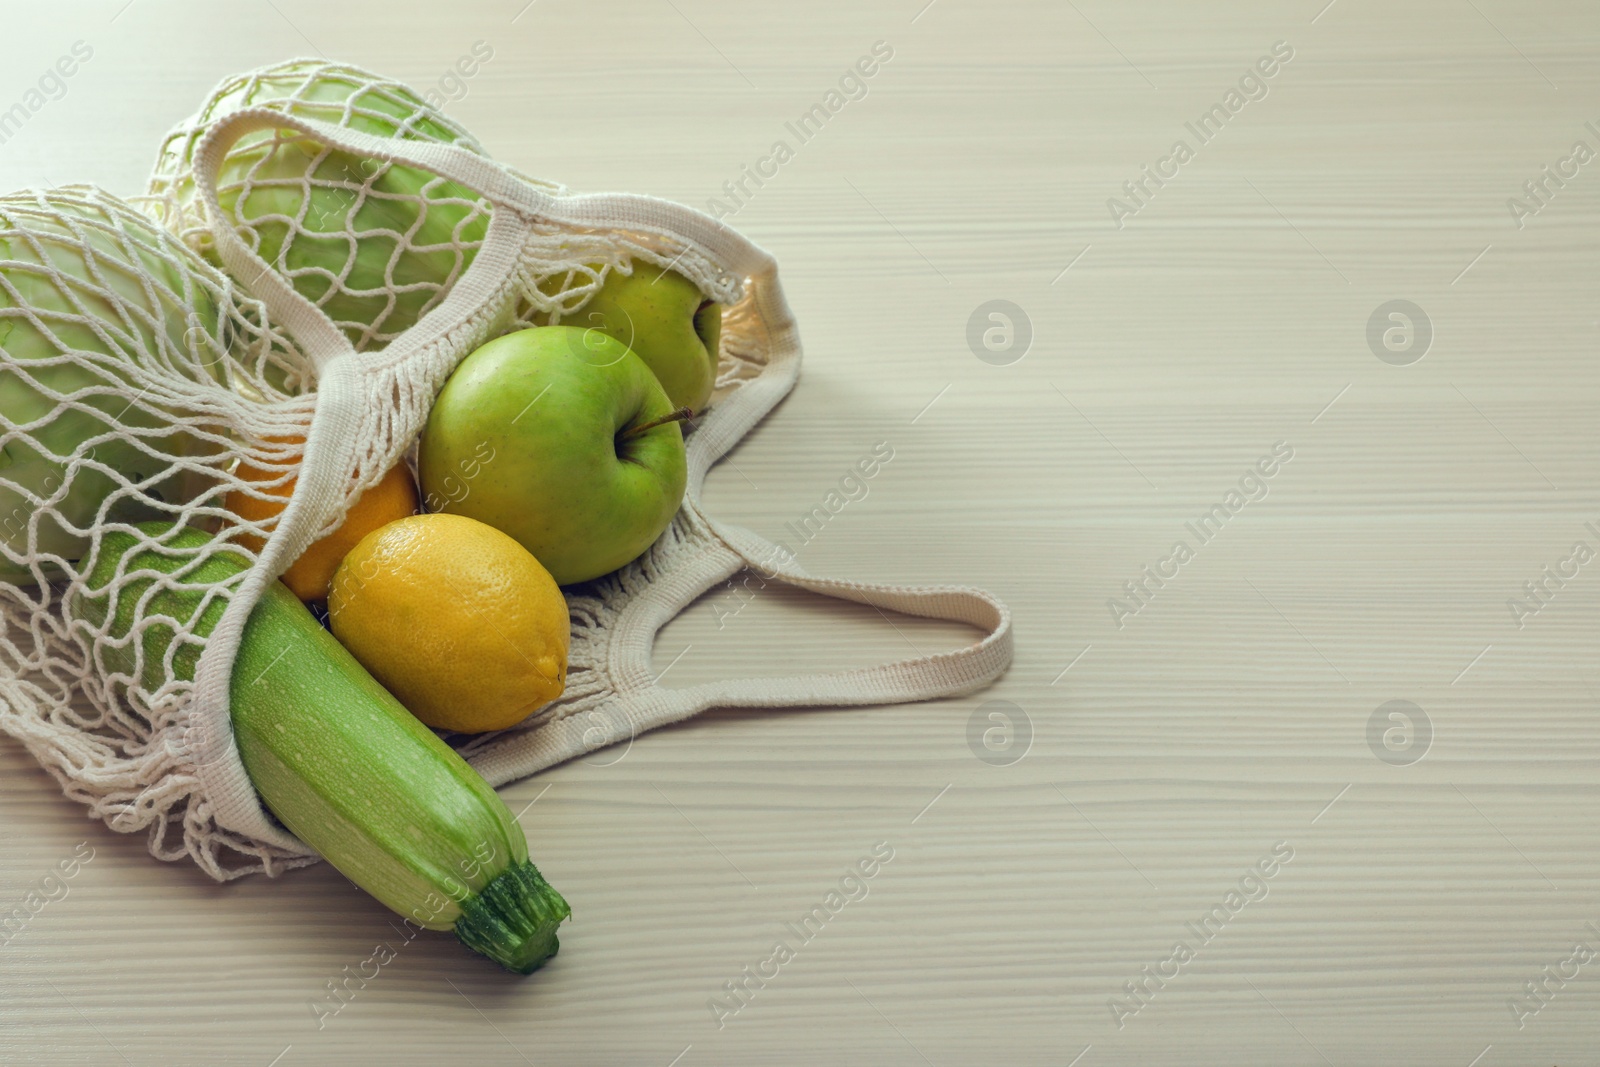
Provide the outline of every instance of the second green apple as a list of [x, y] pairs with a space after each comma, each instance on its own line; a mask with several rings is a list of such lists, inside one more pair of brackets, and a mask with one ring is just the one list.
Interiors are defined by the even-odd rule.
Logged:
[[697, 414], [706, 407], [715, 384], [721, 329], [722, 306], [706, 298], [695, 284], [680, 273], [636, 260], [628, 274], [612, 268], [598, 292], [574, 315], [561, 324], [596, 330], [620, 341], [638, 355], [653, 372], [674, 407], [686, 407]]

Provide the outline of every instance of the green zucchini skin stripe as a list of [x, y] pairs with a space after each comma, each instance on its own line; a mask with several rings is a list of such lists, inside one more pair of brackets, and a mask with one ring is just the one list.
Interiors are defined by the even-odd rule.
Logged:
[[[518, 973], [529, 973], [558, 951], [557, 928], [571, 909], [528, 860], [525, 834], [494, 790], [453, 750], [378, 684], [287, 588], [274, 582], [250, 614], [233, 670], [230, 692], [234, 736], [246, 770], [269, 810], [294, 834], [387, 907], [425, 928], [456, 931], [463, 943]], [[192, 680], [203, 638], [218, 623], [227, 603], [215, 590], [247, 569], [246, 557], [221, 550], [196, 567], [194, 551], [211, 539], [190, 529], [168, 537], [169, 525], [153, 522], [138, 527], [178, 552], [138, 544], [131, 533], [108, 532], [72, 613], [113, 638], [100, 646], [101, 665], [109, 681], [154, 691], [167, 675], [166, 658], [172, 654], [172, 677]], [[194, 633], [171, 648], [178, 633], [169, 622], [150, 622], [133, 638], [136, 607], [157, 582], [184, 569], [136, 611], [144, 620], [166, 615]]]

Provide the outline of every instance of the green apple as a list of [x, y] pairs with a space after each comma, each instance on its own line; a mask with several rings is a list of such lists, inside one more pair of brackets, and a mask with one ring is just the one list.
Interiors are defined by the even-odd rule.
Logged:
[[674, 407], [687, 407], [696, 413], [706, 408], [715, 383], [720, 339], [722, 307], [705, 298], [696, 284], [682, 274], [636, 259], [629, 275], [613, 269], [597, 293], [567, 323], [597, 330], [621, 341], [639, 355], [656, 376]]
[[618, 569], [644, 552], [668, 526], [682, 501], [687, 475], [685, 447], [677, 421], [687, 413], [675, 407], [642, 359], [614, 338], [572, 326], [545, 326], [506, 334], [465, 357], [440, 392], [422, 435], [417, 463], [427, 509], [469, 516], [501, 530], [523, 544], [562, 585], [588, 580]]

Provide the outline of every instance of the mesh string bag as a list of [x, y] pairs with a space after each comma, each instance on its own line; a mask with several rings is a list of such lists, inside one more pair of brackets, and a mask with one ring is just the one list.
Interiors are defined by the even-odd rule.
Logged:
[[[161, 720], [162, 759], [131, 803], [94, 809], [117, 829], [131, 829], [130, 805], [151, 829], [152, 851], [166, 859], [188, 854], [217, 879], [308, 862], [315, 858], [265, 812], [244, 774], [228, 728], [228, 681], [243, 625], [262, 590], [315, 539], [338, 524], [352, 500], [412, 450], [435, 395], [457, 363], [478, 345], [507, 331], [576, 317], [612, 271], [630, 272], [641, 261], [679, 272], [725, 309], [715, 398], [687, 438], [690, 484], [672, 525], [642, 557], [610, 576], [565, 590], [573, 626], [565, 695], [511, 730], [449, 739], [494, 786], [717, 706], [771, 707], [869, 704], [928, 699], [971, 691], [1003, 674], [1012, 654], [1009, 612], [994, 596], [966, 587], [910, 587], [811, 576], [785, 548], [707, 514], [700, 496], [709, 469], [794, 386], [800, 362], [799, 338], [771, 256], [710, 216], [659, 199], [631, 194], [576, 194], [498, 164], [465, 132], [400, 84], [345, 65], [298, 60], [227, 80], [163, 145], [143, 208], [205, 277], [233, 278], [223, 375], [194, 376], [194, 389], [241, 416], [212, 443], [222, 458], [201, 463], [221, 481], [168, 511], [215, 532], [221, 545], [244, 530], [266, 538], [250, 569], [225, 591], [221, 619], [203, 641], [193, 637], [193, 682], [158, 677], [170, 716]], [[971, 644], [936, 655], [846, 671], [737, 679], [680, 689], [658, 685], [649, 657], [657, 630], [698, 596], [752, 567], [766, 579], [890, 610], [968, 623], [980, 633]], [[288, 506], [275, 519], [251, 526], [219, 504], [230, 455], [296, 479]], [[13, 735], [61, 711], [65, 689], [0, 720]], [[64, 777], [69, 793], [92, 805], [101, 803], [92, 763]], [[88, 654], [69, 682], [127, 704], [121, 690], [109, 693]], [[276, 442], [296, 432], [305, 442], [290, 455]]]

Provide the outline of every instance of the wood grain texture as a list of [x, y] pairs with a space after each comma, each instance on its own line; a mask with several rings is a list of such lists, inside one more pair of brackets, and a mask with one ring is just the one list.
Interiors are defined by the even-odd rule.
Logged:
[[[1588, 164], [1519, 229], [1505, 202], [1582, 139], [1598, 149], [1600, 8], [1575, 2], [1376, 0], [1106, 3], [827, 0], [778, 10], [709, 0], [580, 5], [543, 2], [187, 4], [108, 0], [82, 5], [1, 4], [11, 60], [0, 75], [2, 109], [78, 38], [96, 57], [0, 150], [0, 187], [86, 180], [138, 191], [161, 134], [226, 73], [317, 50], [429, 87], [479, 38], [496, 54], [449, 110], [503, 160], [581, 189], [630, 188], [704, 206], [881, 38], [895, 57], [729, 221], [777, 254], [808, 352], [801, 385], [713, 476], [706, 500], [725, 517], [777, 538], [879, 440], [896, 456], [799, 555], [820, 574], [986, 585], [1015, 609], [1019, 658], [992, 692], [932, 705], [770, 714], [723, 710], [507, 788], [540, 864], [576, 908], [557, 962], [529, 981], [497, 974], [441, 936], [415, 940], [320, 1031], [309, 1004], [395, 932], [383, 911], [326, 867], [219, 887], [84, 819], [14, 745], [0, 746], [0, 905], [18, 901], [81, 840], [96, 857], [0, 954], [0, 1060], [8, 1064], [820, 1064], [1570, 1064], [1598, 1062], [1596, 962], [1519, 1021], [1507, 1004], [1584, 942], [1600, 951], [1600, 677], [1594, 661], [1600, 563], [1585, 568], [1519, 629], [1505, 603], [1600, 524], [1596, 284], [1600, 162]], [[709, 596], [664, 631], [656, 655], [672, 683], [871, 661], [958, 644], [969, 634], [768, 589], [739, 602]], [[1280, 39], [1295, 58], [1119, 230], [1106, 205]], [[1280, 440], [1294, 457], [1120, 629], [1106, 606]], [[1035, 337], [1022, 361], [994, 367], [967, 348], [968, 317], [991, 298], [1021, 305]], [[1367, 348], [1368, 316], [1397, 297], [1424, 308], [1435, 338], [1420, 362], [1395, 367]], [[988, 700], [1011, 701], [1031, 723], [1031, 748], [1009, 767], [980, 762], [968, 744], [969, 721]], [[1368, 748], [1368, 719], [1399, 698], [1423, 708], [1434, 735], [1425, 759], [1397, 767]], [[895, 856], [813, 941], [786, 933], [879, 841]], [[796, 956], [720, 1030], [707, 1004], [785, 936]], [[1281, 841], [1294, 855], [1209, 942], [1190, 932]], [[1195, 954], [1118, 1028], [1108, 1004], [1182, 940]]]

